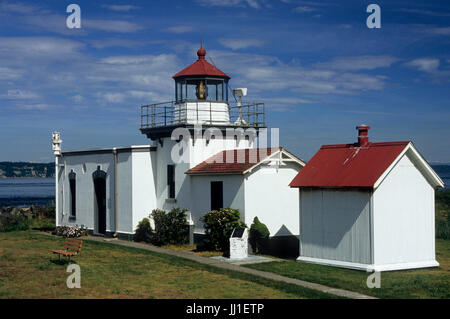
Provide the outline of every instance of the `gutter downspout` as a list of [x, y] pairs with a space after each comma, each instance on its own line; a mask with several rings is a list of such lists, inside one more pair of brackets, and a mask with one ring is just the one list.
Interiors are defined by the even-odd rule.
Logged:
[[118, 159], [118, 155], [117, 148], [113, 148], [114, 160], [114, 227], [115, 231], [113, 236], [116, 237], [118, 236], [118, 206], [117, 202], [118, 194], [118, 190], [117, 183], [118, 185], [117, 171], [118, 171], [117, 167]]

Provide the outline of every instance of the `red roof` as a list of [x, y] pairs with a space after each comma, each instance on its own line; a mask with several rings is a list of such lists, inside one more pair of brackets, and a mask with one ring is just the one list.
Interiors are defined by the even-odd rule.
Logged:
[[[226, 150], [218, 153], [185, 172], [187, 174], [241, 174], [275, 152], [282, 149], [281, 147], [279, 148], [265, 148], [243, 149]], [[226, 161], [229, 157], [230, 161]]]
[[226, 78], [230, 80], [230, 76], [229, 76], [208, 62], [207, 62], [205, 58], [206, 52], [202, 47], [197, 52], [198, 60], [173, 76], [175, 78], [186, 76], [213, 76]]
[[290, 187], [368, 187], [372, 188], [378, 179], [395, 160], [410, 142], [405, 141], [401, 142], [393, 142], [369, 143], [361, 148], [356, 144], [324, 145], [320, 149], [290, 183]]

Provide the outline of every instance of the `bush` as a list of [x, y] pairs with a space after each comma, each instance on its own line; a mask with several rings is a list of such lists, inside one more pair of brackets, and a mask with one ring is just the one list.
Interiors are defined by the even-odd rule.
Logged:
[[260, 222], [258, 218], [259, 217], [255, 217], [252, 224], [250, 229], [249, 240], [253, 250], [256, 253], [262, 253], [263, 251], [263, 241], [269, 237], [270, 233], [266, 225]]
[[182, 209], [178, 207], [173, 207], [167, 214], [164, 210], [156, 209], [152, 211], [151, 215], [154, 221], [155, 227], [155, 231], [152, 239], [152, 243], [159, 246], [163, 245], [174, 244], [186, 244], [189, 240], [189, 231], [186, 222], [186, 209]]
[[145, 242], [150, 243], [152, 240], [153, 235], [152, 230], [150, 223], [150, 220], [147, 218], [145, 218], [141, 221], [140, 221], [135, 232], [134, 237], [134, 241], [139, 242]]
[[219, 210], [214, 210], [207, 213], [200, 219], [204, 224], [205, 231], [208, 243], [211, 249], [223, 252], [226, 256], [229, 252], [229, 239], [233, 231], [237, 227], [247, 227], [244, 223], [240, 221], [240, 214], [239, 210], [235, 209], [227, 208], [223, 208]]
[[28, 230], [30, 226], [31, 220], [30, 216], [27, 216], [20, 211], [16, 208], [12, 208], [11, 211], [0, 213], [0, 231], [3, 232], [15, 231]]
[[83, 236], [86, 236], [88, 233], [87, 229], [83, 227], [75, 226], [57, 226], [55, 230], [54, 234], [60, 236], [68, 238], [75, 238]]

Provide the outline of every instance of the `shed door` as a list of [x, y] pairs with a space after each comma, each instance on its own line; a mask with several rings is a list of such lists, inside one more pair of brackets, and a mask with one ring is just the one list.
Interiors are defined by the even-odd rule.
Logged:
[[212, 182], [211, 183], [211, 210], [218, 210], [223, 207], [223, 182], [221, 181], [214, 181]]

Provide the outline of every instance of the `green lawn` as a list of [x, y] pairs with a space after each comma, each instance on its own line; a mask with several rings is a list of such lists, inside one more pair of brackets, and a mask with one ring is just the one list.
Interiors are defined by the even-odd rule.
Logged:
[[368, 289], [366, 285], [366, 279], [369, 274], [361, 271], [352, 270], [293, 261], [277, 262], [249, 265], [247, 267], [276, 273], [285, 276], [299, 279], [322, 284], [329, 286], [353, 291], [382, 298], [450, 298], [450, 240], [442, 240], [438, 239], [436, 242], [436, 257], [441, 266], [437, 268], [402, 271], [386, 272], [381, 273], [381, 288]]
[[66, 285], [67, 274], [65, 264], [57, 263], [58, 256], [51, 253], [51, 249], [60, 249], [63, 245], [63, 239], [50, 237], [27, 231], [0, 233], [0, 298], [330, 298], [330, 295], [303, 288], [230, 271], [219, 269], [187, 260], [167, 255], [104, 243], [85, 241], [81, 254], [74, 259], [80, 266], [81, 270], [81, 289], [69, 289]]

